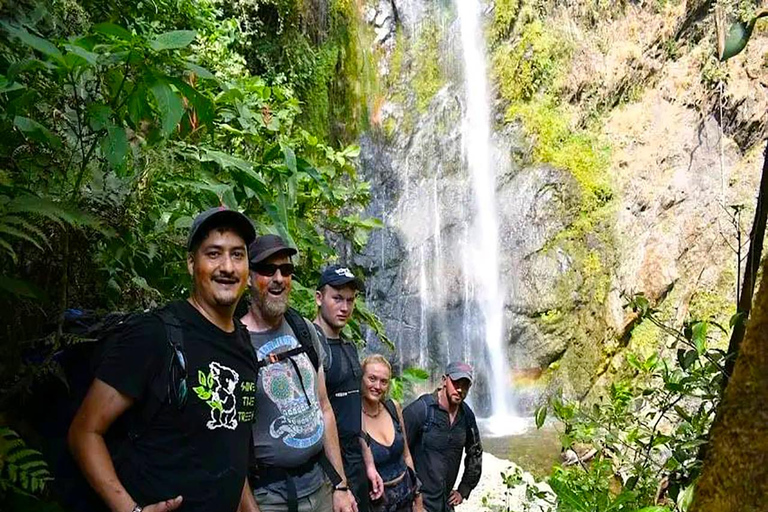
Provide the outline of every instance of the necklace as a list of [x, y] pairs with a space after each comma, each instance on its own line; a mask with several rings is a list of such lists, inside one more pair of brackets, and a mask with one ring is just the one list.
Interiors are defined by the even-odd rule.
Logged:
[[375, 413], [370, 413], [366, 410], [364, 406], [362, 408], [362, 412], [367, 416], [372, 418], [376, 418], [381, 412], [381, 404], [377, 402], [377, 409]]

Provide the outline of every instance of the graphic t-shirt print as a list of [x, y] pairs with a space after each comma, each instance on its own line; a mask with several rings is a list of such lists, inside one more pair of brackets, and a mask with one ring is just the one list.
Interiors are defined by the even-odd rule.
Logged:
[[[206, 425], [208, 429], [213, 430], [219, 428], [236, 429], [238, 425], [238, 413], [237, 409], [238, 401], [236, 391], [241, 380], [238, 372], [217, 362], [210, 362], [209, 367], [209, 372], [207, 376], [202, 370], [198, 370], [198, 380], [200, 385], [192, 389], [196, 395], [210, 407], [210, 419]], [[243, 383], [242, 390], [253, 389], [253, 385], [245, 386], [251, 383]]]
[[[270, 425], [269, 432], [274, 439], [281, 439], [286, 446], [299, 449], [313, 446], [322, 438], [324, 430], [321, 412], [316, 400], [316, 373], [308, 357], [304, 353], [279, 362], [267, 365], [262, 370], [262, 384], [264, 392], [277, 408], [278, 414]], [[258, 360], [268, 358], [270, 354], [299, 347], [297, 339], [291, 335], [283, 335], [268, 342], [257, 351]]]

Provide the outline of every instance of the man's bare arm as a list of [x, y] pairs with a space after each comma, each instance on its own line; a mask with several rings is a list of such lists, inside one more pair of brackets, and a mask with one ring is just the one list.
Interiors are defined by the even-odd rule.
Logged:
[[[95, 379], [74, 418], [68, 433], [68, 442], [74, 457], [89, 483], [113, 512], [130, 512], [136, 504], [118, 478], [110, 455], [105, 442], [104, 436], [113, 422], [133, 405], [134, 400], [99, 379]], [[176, 509], [181, 505], [182, 497], [178, 497], [166, 501], [144, 507], [145, 512], [162, 512]]]
[[241, 499], [237, 512], [261, 512], [251, 490], [247, 477], [246, 477], [242, 492]]

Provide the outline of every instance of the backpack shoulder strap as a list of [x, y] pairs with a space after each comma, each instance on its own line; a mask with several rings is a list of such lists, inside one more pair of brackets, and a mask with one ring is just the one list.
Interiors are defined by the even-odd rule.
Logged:
[[400, 424], [399, 418], [395, 404], [392, 399], [386, 399], [383, 403], [383, 405], [392, 418], [396, 425]]
[[130, 439], [134, 441], [143, 435], [150, 426], [158, 413], [170, 399], [170, 392], [169, 355], [176, 351], [184, 358], [186, 365], [186, 355], [184, 351], [183, 334], [181, 324], [176, 315], [172, 313], [168, 307], [164, 307], [153, 312], [163, 323], [166, 334], [166, 357], [161, 361], [159, 370], [150, 384], [150, 390], [139, 415], [140, 421], [130, 429], [128, 435]]
[[[319, 370], [319, 357], [314, 345], [312, 331], [317, 338], [317, 332], [313, 327], [311, 332], [308, 323], [294, 308], [288, 308], [285, 313], [285, 319], [295, 334], [302, 348], [301, 352], [306, 352], [312, 363], [315, 370]], [[282, 353], [287, 355], [287, 352]]]
[[428, 395], [424, 398], [424, 402], [426, 410], [425, 420], [422, 431], [422, 440], [423, 438], [423, 434], [431, 430], [432, 427], [435, 423], [434, 419], [435, 417], [435, 408], [434, 406], [435, 402], [432, 395]]

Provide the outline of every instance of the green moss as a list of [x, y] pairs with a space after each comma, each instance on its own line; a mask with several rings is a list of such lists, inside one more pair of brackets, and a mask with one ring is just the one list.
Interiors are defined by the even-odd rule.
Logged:
[[547, 27], [538, 19], [524, 27], [521, 37], [512, 42], [506, 42], [497, 47], [492, 56], [492, 74], [494, 82], [498, 85], [501, 97], [510, 102], [529, 100], [537, 93], [551, 89], [557, 76], [565, 66], [570, 55], [570, 48], [556, 31]]
[[377, 88], [376, 63], [368, 49], [372, 47], [370, 29], [362, 20], [353, 0], [333, 0], [330, 5], [328, 36], [317, 48], [309, 48], [312, 65], [311, 71], [299, 85], [299, 97], [302, 101], [302, 121], [311, 131], [332, 142], [348, 143], [355, 139], [360, 132], [368, 127], [368, 102], [374, 95]]
[[689, 306], [689, 315], [691, 319], [700, 320], [713, 320], [722, 324], [727, 323], [732, 315], [736, 313], [736, 306], [734, 297], [727, 297], [722, 294], [715, 291], [703, 291], [701, 292], [696, 292], [691, 298]]
[[496, 0], [494, 11], [494, 18], [490, 28], [490, 36], [489, 40], [492, 45], [501, 40], [511, 32], [520, 9], [520, 0]]
[[610, 163], [610, 147], [602, 142], [597, 134], [584, 130], [578, 131], [570, 128], [570, 116], [565, 109], [555, 104], [551, 98], [545, 97], [529, 102], [520, 102], [510, 105], [507, 114], [507, 120], [521, 120], [525, 131], [533, 140], [533, 159], [538, 162], [548, 163], [556, 167], [569, 171], [579, 183], [584, 193], [582, 211], [588, 212], [609, 202], [612, 197], [608, 171]]
[[641, 322], [632, 329], [629, 342], [629, 352], [636, 354], [644, 359], [650, 356], [658, 350], [661, 344], [664, 334], [662, 330], [657, 325], [646, 319]]
[[445, 83], [445, 77], [440, 66], [440, 58], [439, 45], [442, 33], [437, 23], [431, 21], [424, 24], [414, 45], [414, 58], [412, 87], [416, 97], [416, 108], [418, 112], [424, 113], [433, 97]]

